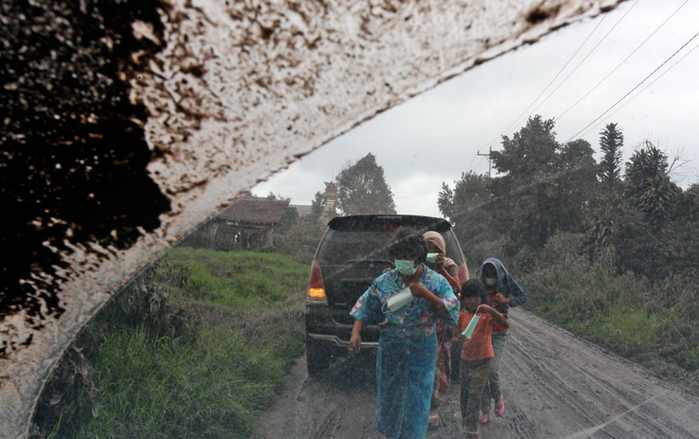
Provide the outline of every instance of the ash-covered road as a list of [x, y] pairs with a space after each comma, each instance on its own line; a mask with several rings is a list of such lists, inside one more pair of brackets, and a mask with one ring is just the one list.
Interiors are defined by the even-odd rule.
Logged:
[[[659, 379], [647, 370], [572, 335], [523, 310], [517, 310], [511, 314], [512, 328], [503, 368], [504, 391], [507, 411], [502, 418], [493, 417], [490, 423], [481, 427], [481, 439], [533, 438], [699, 438], [699, 398], [689, 394], [676, 385]], [[369, 355], [350, 358], [335, 366], [326, 379], [309, 380], [305, 370], [305, 358], [301, 358], [294, 367], [286, 390], [258, 425], [257, 431], [263, 438], [331, 438], [354, 439], [380, 437], [374, 431], [376, 398], [371, 359]], [[460, 438], [458, 384], [452, 384], [449, 401], [441, 408], [442, 426], [428, 433], [428, 438]]]

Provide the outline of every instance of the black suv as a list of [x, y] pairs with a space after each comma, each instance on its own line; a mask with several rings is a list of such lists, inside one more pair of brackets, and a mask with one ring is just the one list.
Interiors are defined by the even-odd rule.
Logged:
[[[310, 271], [305, 318], [307, 363], [309, 376], [315, 376], [327, 369], [333, 359], [347, 354], [354, 318], [348, 314], [359, 297], [365, 292], [374, 279], [386, 271], [395, 268], [387, 253], [387, 244], [396, 229], [401, 226], [412, 227], [422, 232], [430, 230], [441, 233], [446, 243], [448, 257], [452, 258], [459, 267], [459, 277], [462, 284], [469, 277], [465, 258], [449, 222], [440, 218], [411, 215], [355, 215], [334, 218], [328, 223], [328, 227], [316, 251]], [[362, 351], [373, 351], [378, 346], [379, 328], [369, 324], [362, 333]]]

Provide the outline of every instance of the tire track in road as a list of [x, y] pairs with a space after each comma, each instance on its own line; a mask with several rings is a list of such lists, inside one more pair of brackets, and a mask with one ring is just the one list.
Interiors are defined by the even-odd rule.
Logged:
[[[699, 438], [699, 398], [686, 392], [678, 386], [660, 379], [648, 370], [577, 337], [521, 309], [511, 312], [512, 327], [501, 373], [507, 413], [502, 417], [493, 416], [488, 424], [481, 426], [481, 439], [615, 438], [622, 439], [664, 438], [681, 439]], [[376, 396], [373, 357], [362, 355], [337, 362], [323, 379], [307, 379], [304, 357], [293, 368], [287, 388], [273, 408], [266, 413], [257, 430], [261, 438], [338, 439], [378, 438], [375, 429]], [[440, 411], [442, 427], [428, 432], [427, 439], [450, 439], [461, 437], [461, 426], [458, 383], [454, 382]]]
[[537, 415], [537, 426], [547, 426], [548, 433], [536, 437], [563, 437], [607, 423], [604, 428], [596, 431], [592, 437], [649, 438], [665, 437], [682, 438], [699, 438], [699, 406], [697, 398], [683, 392], [679, 387], [655, 377], [650, 371], [608, 352], [561, 329], [529, 313], [518, 310], [512, 314], [513, 326], [508, 352], [503, 369], [505, 385], [514, 395], [528, 392], [519, 383], [527, 383], [527, 377], [536, 381], [536, 390], [541, 389], [540, 397], [548, 399], [554, 409], [544, 410], [543, 405]]

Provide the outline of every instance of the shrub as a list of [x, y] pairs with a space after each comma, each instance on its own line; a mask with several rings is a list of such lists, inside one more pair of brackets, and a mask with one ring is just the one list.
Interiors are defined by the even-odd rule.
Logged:
[[137, 277], [100, 313], [83, 330], [61, 360], [41, 396], [34, 421], [33, 437], [250, 437], [256, 419], [270, 403], [293, 360], [303, 353], [303, 291], [308, 268], [278, 254], [247, 252], [236, 253], [177, 247]]

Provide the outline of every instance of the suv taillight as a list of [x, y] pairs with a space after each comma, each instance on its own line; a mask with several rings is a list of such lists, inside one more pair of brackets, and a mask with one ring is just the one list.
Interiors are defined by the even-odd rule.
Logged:
[[326, 298], [325, 290], [321, 271], [320, 267], [316, 261], [313, 261], [312, 264], [309, 277], [308, 298], [309, 301], [314, 302], [325, 303], [327, 299]]

